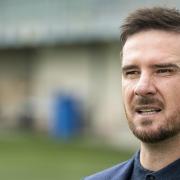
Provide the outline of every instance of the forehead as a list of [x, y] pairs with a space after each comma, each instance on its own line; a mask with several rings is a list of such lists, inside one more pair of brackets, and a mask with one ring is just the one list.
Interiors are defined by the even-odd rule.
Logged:
[[126, 42], [123, 48], [122, 53], [123, 51], [122, 58], [122, 66], [127, 64], [144, 63], [170, 63], [170, 62], [179, 60], [180, 63], [180, 33], [176, 33], [163, 31], [159, 30], [149, 30], [147, 31], [140, 32], [129, 37]]

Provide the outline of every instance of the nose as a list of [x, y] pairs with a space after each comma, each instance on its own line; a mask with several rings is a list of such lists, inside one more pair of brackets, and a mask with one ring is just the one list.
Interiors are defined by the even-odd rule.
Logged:
[[152, 77], [146, 74], [141, 74], [140, 78], [138, 80], [135, 85], [134, 91], [135, 95], [142, 96], [152, 95], [156, 94], [156, 88], [154, 83]]

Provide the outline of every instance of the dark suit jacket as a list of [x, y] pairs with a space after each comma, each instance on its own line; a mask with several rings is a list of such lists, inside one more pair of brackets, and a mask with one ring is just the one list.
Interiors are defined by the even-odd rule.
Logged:
[[106, 169], [93, 175], [87, 177], [83, 180], [129, 180], [131, 179], [131, 175], [133, 170], [134, 162], [134, 158], [131, 159], [125, 162], [119, 164], [108, 169]]

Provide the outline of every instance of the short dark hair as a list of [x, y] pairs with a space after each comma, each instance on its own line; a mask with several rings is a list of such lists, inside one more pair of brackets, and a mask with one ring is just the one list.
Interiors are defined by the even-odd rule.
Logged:
[[120, 34], [121, 47], [123, 47], [128, 37], [139, 32], [152, 29], [170, 31], [180, 33], [180, 12], [178, 9], [172, 8], [157, 7], [154, 7], [150, 8], [145, 8], [139, 9], [132, 13], [126, 18], [124, 23], [121, 27], [121, 36]]

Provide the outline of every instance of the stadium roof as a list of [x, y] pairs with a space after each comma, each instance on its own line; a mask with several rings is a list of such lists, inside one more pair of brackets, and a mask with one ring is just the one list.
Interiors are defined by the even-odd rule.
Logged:
[[126, 0], [55, 0], [0, 0], [0, 47], [29, 46], [35, 46], [45, 44], [54, 44], [75, 43], [99, 41], [118, 41], [119, 37], [119, 28], [123, 18], [131, 11], [139, 7], [147, 6], [162, 5], [176, 7], [180, 7], [180, 2], [171, 0], [172, 1], [159, 0], [158, 2], [154, 0], [149, 1], [141, 0], [128, 1]]

